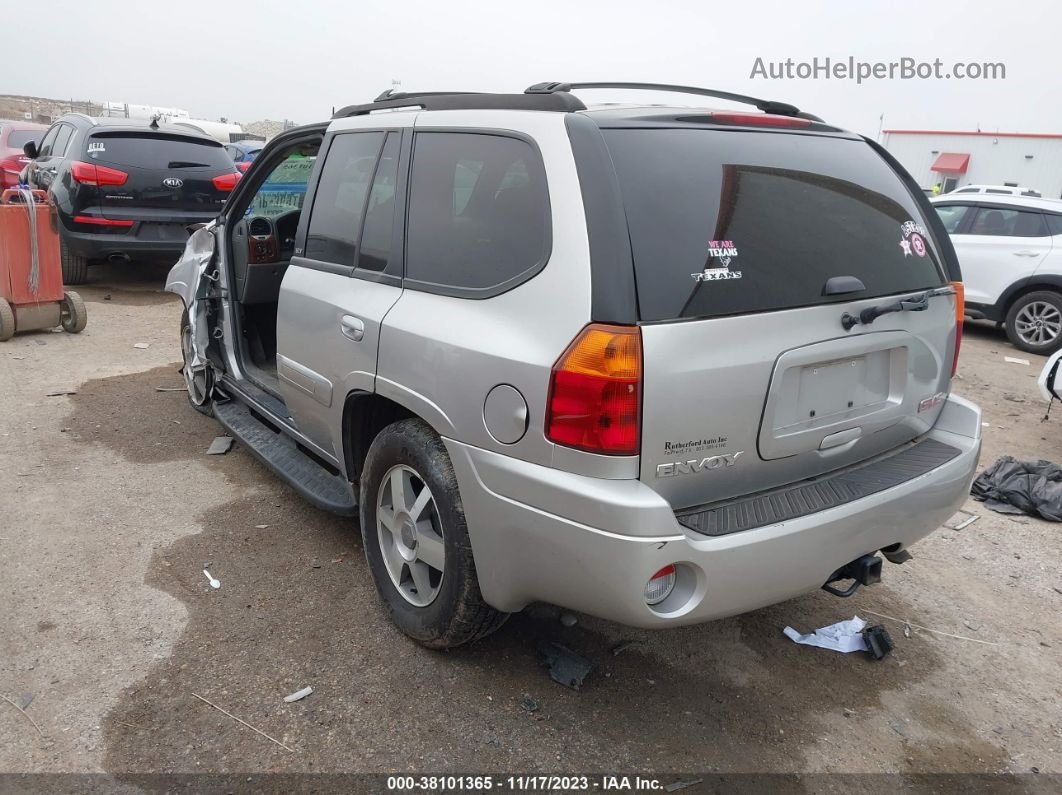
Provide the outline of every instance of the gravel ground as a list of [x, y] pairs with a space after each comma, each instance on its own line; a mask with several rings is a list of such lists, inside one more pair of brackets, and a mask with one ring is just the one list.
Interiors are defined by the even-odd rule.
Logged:
[[[0, 693], [22, 704], [42, 732], [0, 700], [0, 772], [173, 772], [630, 771], [929, 773], [1062, 773], [1062, 578], [1058, 566], [1062, 535], [1056, 524], [993, 514], [972, 500], [965, 508], [979, 520], [961, 530], [943, 528], [914, 549], [915, 559], [902, 567], [887, 565], [884, 582], [844, 602], [820, 592], [734, 619], [664, 632], [636, 631], [587, 617], [566, 628], [553, 608], [540, 607], [513, 617], [497, 635], [459, 652], [421, 650], [394, 631], [376, 602], [355, 523], [312, 509], [239, 447], [223, 457], [203, 454], [220, 427], [192, 410], [181, 393], [156, 390], [179, 385], [178, 300], [158, 291], [165, 269], [101, 267], [85, 289], [90, 324], [82, 336], [34, 332], [0, 346]], [[1045, 423], [1035, 384], [1042, 358], [1016, 353], [993, 326], [976, 324], [967, 331], [956, 389], [985, 409], [984, 467], [1000, 455], [1061, 460], [1062, 414]], [[804, 632], [855, 615], [887, 623], [898, 646], [884, 662], [797, 646], [780, 632], [788, 623]], [[579, 693], [551, 683], [537, 650], [541, 640], [558, 640], [594, 661], [595, 668]], [[196, 693], [278, 740], [283, 748], [198, 700]], [[310, 684], [316, 692], [301, 702], [284, 704], [283, 696]], [[968, 639], [911, 630], [876, 613]], [[202, 570], [206, 564], [223, 586], [212, 590]], [[1005, 362], [1004, 354], [1027, 358], [1029, 367]], [[533, 713], [521, 706], [528, 694], [540, 707]], [[636, 641], [616, 656], [611, 650], [622, 641]]]

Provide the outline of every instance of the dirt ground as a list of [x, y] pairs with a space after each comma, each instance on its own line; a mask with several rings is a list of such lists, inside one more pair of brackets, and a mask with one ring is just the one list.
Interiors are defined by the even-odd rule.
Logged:
[[[219, 426], [191, 409], [182, 393], [156, 389], [179, 386], [178, 300], [159, 291], [165, 268], [99, 268], [84, 289], [90, 322], [84, 334], [28, 333], [0, 346], [0, 694], [26, 707], [26, 715], [0, 700], [0, 772], [537, 772], [1024, 773], [1062, 773], [1062, 572], [1062, 528], [1036, 519], [999, 516], [970, 500], [965, 509], [980, 519], [961, 530], [943, 528], [913, 549], [914, 561], [886, 568], [884, 582], [844, 601], [820, 592], [728, 621], [663, 632], [636, 631], [585, 616], [569, 628], [546, 606], [513, 617], [496, 636], [450, 654], [423, 650], [396, 633], [377, 604], [355, 523], [312, 509], [239, 447], [223, 457], [204, 455]], [[984, 467], [1001, 455], [1062, 460], [1062, 409], [1048, 423], [1034, 383], [1043, 358], [1017, 353], [994, 326], [977, 324], [967, 330], [956, 389], [985, 410]], [[787, 623], [804, 632], [855, 615], [887, 624], [898, 646], [883, 662], [796, 645], [781, 633]], [[558, 640], [592, 660], [596, 667], [579, 693], [550, 682], [537, 648], [541, 640]], [[281, 747], [193, 696], [205, 698], [287, 746]], [[282, 697], [310, 684], [314, 694], [288, 705]], [[223, 586], [213, 591], [202, 571], [206, 565]], [[638, 641], [618, 656], [611, 651], [623, 641]], [[534, 713], [521, 706], [528, 695], [540, 705]], [[1031, 365], [1006, 363], [1004, 355], [1019, 355]]]

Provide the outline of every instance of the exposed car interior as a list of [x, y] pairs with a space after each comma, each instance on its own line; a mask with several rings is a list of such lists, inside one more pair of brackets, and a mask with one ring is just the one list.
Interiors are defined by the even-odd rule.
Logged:
[[319, 150], [320, 138], [310, 141], [302, 141], [274, 154], [266, 168], [258, 172], [261, 181], [243, 215], [232, 227], [230, 241], [230, 258], [244, 363], [250, 373], [265, 387], [276, 384], [276, 321], [281, 281], [294, 254], [296, 235], [302, 212], [307, 185]]

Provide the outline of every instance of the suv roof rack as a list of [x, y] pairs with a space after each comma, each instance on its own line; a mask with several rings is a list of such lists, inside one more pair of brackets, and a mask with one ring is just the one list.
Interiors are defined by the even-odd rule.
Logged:
[[593, 89], [608, 88], [628, 90], [646, 90], [706, 96], [754, 106], [765, 113], [803, 118], [821, 122], [821, 118], [802, 111], [788, 103], [762, 99], [735, 93], [698, 87], [666, 84], [630, 82], [543, 82], [528, 87], [524, 92], [529, 95], [546, 96], [569, 93], [574, 89]]
[[539, 93], [507, 94], [464, 92], [442, 92], [398, 93], [388, 90], [381, 94], [371, 103], [346, 106], [334, 113], [332, 118], [342, 118], [363, 115], [383, 110], [402, 108], [419, 108], [425, 110], [489, 109], [532, 110], [566, 112], [585, 110], [586, 106], [577, 98], [567, 93]]

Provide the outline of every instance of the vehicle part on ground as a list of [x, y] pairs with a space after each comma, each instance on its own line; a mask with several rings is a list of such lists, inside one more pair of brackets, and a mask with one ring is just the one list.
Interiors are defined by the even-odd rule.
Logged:
[[1013, 303], [1008, 312], [1005, 323], [1006, 332], [1009, 339], [1017, 348], [1030, 353], [1045, 354], [1052, 353], [1062, 345], [1062, 294], [1046, 291], [1035, 291], [1022, 296]]
[[1062, 521], [1062, 467], [1052, 462], [1043, 460], [1031, 461], [1019, 460], [1009, 456], [1002, 456], [975, 479], [971, 488], [971, 494], [976, 500], [985, 502], [986, 507], [999, 513], [1010, 514], [1024, 514], [1055, 522]]
[[541, 643], [539, 650], [544, 657], [552, 680], [564, 686], [575, 690], [579, 690], [585, 679], [593, 669], [593, 663], [560, 643], [550, 641]]
[[461, 645], [483, 637], [500, 627], [507, 616], [484, 603], [481, 595], [456, 477], [442, 440], [420, 419], [398, 421], [384, 429], [371, 444], [361, 482], [361, 527], [366, 558], [381, 599], [396, 625], [413, 639], [431, 648], [447, 648]]
[[863, 629], [861, 633], [865, 643], [867, 655], [876, 660], [881, 660], [891, 652], [895, 646], [894, 642], [886, 628], [880, 624], [876, 624]]

